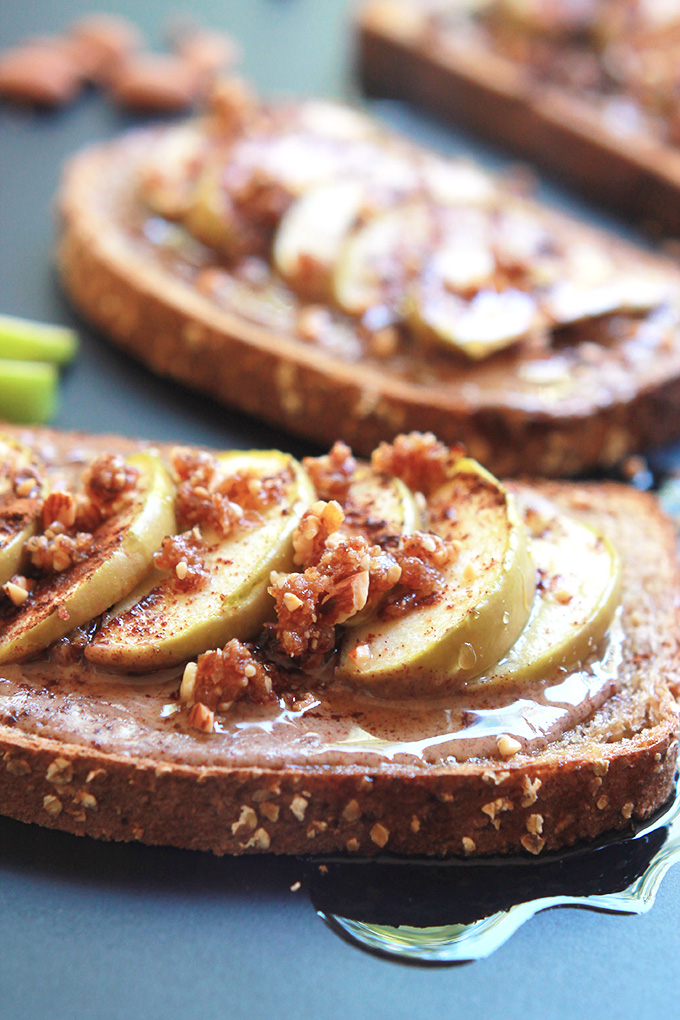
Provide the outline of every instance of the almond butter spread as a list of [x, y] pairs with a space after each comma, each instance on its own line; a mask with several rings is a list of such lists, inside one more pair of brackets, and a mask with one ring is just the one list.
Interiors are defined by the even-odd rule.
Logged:
[[[193, 450], [145, 449], [174, 470], [178, 533], [159, 538], [148, 576], [116, 606], [82, 624], [26, 661], [13, 661], [0, 631], [0, 720], [20, 731], [104, 750], [179, 763], [244, 766], [350, 765], [388, 768], [394, 761], [418, 768], [432, 762], [532, 753], [581, 723], [616, 692], [623, 638], [618, 611], [618, 567], [615, 553], [598, 535], [559, 514], [552, 504], [519, 485], [509, 492], [458, 448], [450, 450], [428, 435], [411, 435], [379, 448], [371, 465], [356, 462], [348, 448], [337, 445], [327, 457], [306, 460], [304, 469], [279, 453], [207, 455]], [[50, 526], [75, 527], [77, 479], [84, 474], [87, 493], [109, 492], [104, 502], [117, 507], [134, 482], [127, 460], [138, 444], [116, 440], [117, 460], [108, 452], [108, 442], [27, 433], [24, 441], [44, 467], [52, 495], [41, 502]], [[226, 568], [222, 616], [234, 615], [238, 633], [215, 645], [199, 634], [198, 654], [183, 654], [190, 645], [174, 643], [175, 619], [184, 622], [183, 642], [206, 622], [195, 618], [196, 606], [210, 605], [212, 579]], [[29, 563], [11, 582], [26, 593], [18, 606], [6, 589], [7, 604], [30, 623], [37, 566]], [[288, 552], [271, 561], [270, 545], [285, 542]], [[225, 562], [246, 548], [246, 563]], [[119, 631], [126, 642], [123, 653], [116, 650]], [[233, 570], [246, 574], [234, 583]]]

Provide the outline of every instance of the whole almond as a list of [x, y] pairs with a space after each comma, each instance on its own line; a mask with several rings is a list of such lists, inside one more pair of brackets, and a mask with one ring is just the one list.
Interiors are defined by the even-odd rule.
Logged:
[[53, 107], [63, 106], [75, 98], [82, 82], [82, 76], [78, 66], [69, 55], [58, 48], [43, 43], [27, 44], [7, 50], [0, 58], [0, 95], [13, 101], [31, 105]]
[[140, 54], [130, 58], [121, 66], [111, 82], [111, 87], [114, 98], [122, 106], [133, 111], [166, 112], [179, 112], [190, 108], [198, 97], [200, 90], [200, 79], [194, 67], [180, 57], [156, 54]]
[[93, 80], [104, 81], [108, 80], [122, 62], [141, 46], [141, 34], [134, 24], [121, 17], [103, 14], [98, 14], [82, 18], [72, 24], [69, 31], [69, 36], [80, 48], [82, 60], [90, 67], [89, 75]]
[[185, 59], [200, 75], [212, 78], [220, 72], [233, 67], [240, 59], [240, 50], [235, 41], [225, 33], [198, 30], [178, 40], [176, 47], [177, 54]]

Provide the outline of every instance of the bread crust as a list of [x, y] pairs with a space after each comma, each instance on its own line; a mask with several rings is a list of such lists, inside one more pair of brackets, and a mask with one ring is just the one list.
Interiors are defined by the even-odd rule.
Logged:
[[[559, 400], [522, 380], [522, 357], [499, 355], [495, 381], [486, 382], [475, 367], [458, 368], [445, 383], [435, 378], [428, 385], [375, 364], [345, 360], [295, 337], [256, 324], [220, 307], [131, 242], [114, 198], [121, 170], [138, 141], [131, 137], [78, 155], [67, 170], [60, 196], [61, 228], [59, 263], [64, 287], [79, 311], [118, 345], [160, 374], [179, 381], [226, 404], [319, 443], [331, 444], [340, 435], [359, 453], [368, 454], [379, 442], [400, 432], [432, 430], [446, 443], [464, 442], [472, 455], [499, 476], [520, 474], [529, 462], [536, 474], [556, 477], [612, 465], [626, 454], [675, 437], [679, 425], [673, 409], [680, 403], [680, 336], [678, 332], [652, 357], [623, 366], [614, 360], [609, 371], [607, 347], [603, 344], [604, 363], [579, 365], [583, 383]], [[508, 366], [506, 386], [498, 382], [503, 366]]]
[[425, 31], [425, 14], [418, 18], [416, 4], [404, 4], [397, 0], [368, 0], [358, 17], [358, 66], [364, 88], [370, 94], [404, 99], [501, 143], [581, 190], [585, 195], [619, 214], [624, 212], [656, 230], [676, 237], [680, 232], [680, 151], [645, 132], [615, 134], [595, 107], [558, 86], [533, 85], [521, 66], [480, 46], [457, 53], [437, 44], [436, 36]]
[[[104, 753], [93, 744], [76, 745], [22, 731], [20, 722], [3, 713], [0, 729], [0, 812], [18, 820], [103, 839], [130, 840], [234, 854], [268, 851], [278, 853], [327, 853], [342, 850], [367, 857], [385, 851], [407, 854], [539, 853], [628, 826], [631, 819], [644, 819], [663, 804], [673, 791], [678, 749], [678, 714], [674, 696], [680, 688], [679, 609], [680, 582], [673, 529], [651, 497], [615, 484], [537, 483], [537, 488], [566, 509], [604, 531], [618, 547], [624, 562], [623, 628], [626, 635], [620, 691], [586, 722], [538, 752], [518, 754], [509, 760], [479, 759], [445, 765], [401, 766], [397, 764], [260, 768], [191, 765], [120, 753]], [[21, 433], [24, 441], [43, 440], [50, 433]]]

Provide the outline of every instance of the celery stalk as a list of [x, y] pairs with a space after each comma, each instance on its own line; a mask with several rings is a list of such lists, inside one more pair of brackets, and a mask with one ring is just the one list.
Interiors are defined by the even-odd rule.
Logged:
[[44, 423], [50, 419], [56, 410], [58, 377], [58, 372], [55, 364], [33, 361], [23, 361], [4, 359], [0, 361], [0, 418], [19, 424]]
[[27, 361], [44, 361], [63, 364], [71, 360], [75, 354], [78, 346], [77, 333], [67, 327], [44, 324], [6, 315], [0, 315], [0, 359], [19, 359]]

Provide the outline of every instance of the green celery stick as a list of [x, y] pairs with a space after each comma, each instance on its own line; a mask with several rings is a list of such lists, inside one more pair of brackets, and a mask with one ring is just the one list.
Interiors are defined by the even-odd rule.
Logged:
[[47, 422], [55, 412], [57, 399], [58, 373], [55, 364], [33, 361], [23, 361], [4, 359], [0, 361], [0, 417], [17, 424], [41, 424]]
[[78, 339], [76, 332], [66, 327], [44, 324], [6, 315], [0, 315], [0, 358], [19, 359], [30, 361], [46, 361], [63, 364], [71, 360], [77, 351]]

